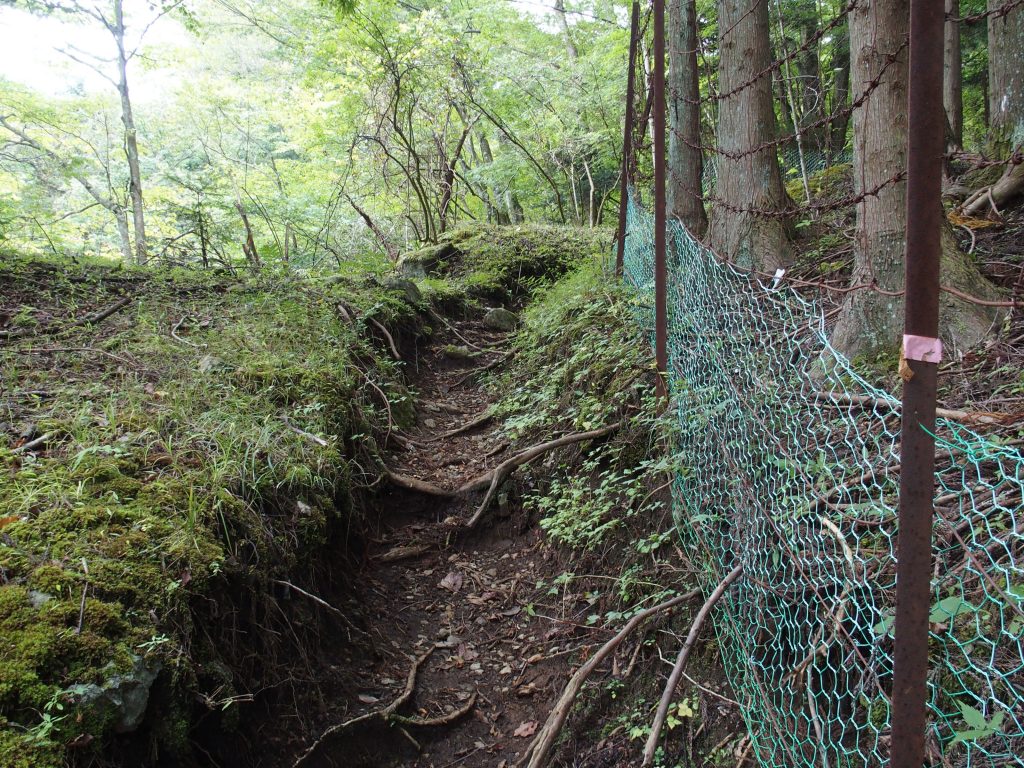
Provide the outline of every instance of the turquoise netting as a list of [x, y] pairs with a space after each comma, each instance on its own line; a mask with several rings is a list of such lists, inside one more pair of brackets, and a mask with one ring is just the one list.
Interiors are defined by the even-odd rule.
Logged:
[[[892, 669], [897, 489], [899, 476], [899, 399], [867, 383], [829, 343], [822, 309], [787, 287], [763, 283], [725, 265], [677, 224], [669, 230], [669, 378], [679, 422], [678, 450], [684, 467], [673, 486], [678, 529], [713, 585], [740, 562], [746, 574], [721, 604], [718, 626], [722, 653], [761, 766], [874, 766], [888, 763]], [[928, 764], [952, 768], [1024, 764], [1024, 526], [1022, 454], [952, 422], [939, 420], [929, 695]], [[625, 279], [636, 288], [638, 316], [648, 330], [653, 329], [653, 219], [633, 202], [629, 210]]]

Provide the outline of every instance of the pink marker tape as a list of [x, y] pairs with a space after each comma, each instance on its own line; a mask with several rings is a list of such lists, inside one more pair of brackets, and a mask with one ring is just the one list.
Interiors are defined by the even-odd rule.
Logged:
[[903, 335], [903, 354], [905, 359], [937, 364], [942, 360], [942, 344], [941, 339], [912, 335]]

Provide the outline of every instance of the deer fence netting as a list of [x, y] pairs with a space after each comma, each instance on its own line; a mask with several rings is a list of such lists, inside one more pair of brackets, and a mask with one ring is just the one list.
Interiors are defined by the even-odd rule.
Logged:
[[[877, 767], [889, 761], [900, 414], [900, 400], [864, 379], [829, 342], [823, 308], [779, 280], [761, 277], [725, 263], [675, 222], [669, 230], [668, 283], [669, 383], [678, 420], [677, 449], [682, 467], [674, 481], [674, 511], [679, 531], [712, 586], [739, 563], [745, 576], [724, 598], [717, 625], [723, 657], [761, 766]], [[951, 418], [938, 419], [930, 649], [928, 759], [931, 765], [952, 767], [1020, 765], [1024, 759], [1024, 456], [1016, 447], [976, 432]], [[628, 212], [624, 279], [634, 290], [638, 322], [653, 334], [654, 221], [633, 197]]]

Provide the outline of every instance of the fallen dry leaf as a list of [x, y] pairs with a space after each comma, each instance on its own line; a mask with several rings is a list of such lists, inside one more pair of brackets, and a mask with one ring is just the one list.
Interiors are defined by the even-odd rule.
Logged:
[[463, 584], [463, 577], [460, 571], [452, 571], [443, 578], [439, 585], [442, 588], [450, 590], [451, 592], [456, 593], [460, 590]]
[[513, 735], [520, 738], [527, 738], [534, 735], [537, 731], [538, 725], [537, 721], [524, 721], [514, 731]]

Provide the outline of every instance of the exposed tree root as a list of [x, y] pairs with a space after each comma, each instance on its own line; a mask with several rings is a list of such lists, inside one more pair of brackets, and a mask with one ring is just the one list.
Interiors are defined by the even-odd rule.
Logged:
[[1009, 165], [1004, 173], [996, 183], [982, 188], [973, 193], [960, 207], [965, 216], [976, 217], [986, 213], [990, 210], [998, 216], [998, 207], [1009, 201], [1018, 195], [1024, 194], [1024, 162]]
[[632, 617], [622, 629], [603, 646], [583, 665], [573, 674], [544, 724], [518, 762], [517, 766], [528, 765], [528, 768], [542, 768], [545, 764], [559, 733], [569, 714], [574, 701], [586, 680], [603, 661], [618, 648], [621, 643], [647, 619], [656, 614], [669, 610], [697, 596], [701, 590], [695, 589], [685, 594], [674, 597], [657, 605], [639, 612]]
[[738, 565], [722, 580], [706, 601], [696, 616], [677, 658], [676, 662], [667, 682], [644, 749], [642, 766], [646, 767], [652, 764], [666, 717], [681, 676], [684, 671], [690, 654], [705, 622], [714, 607], [732, 583], [736, 581], [743, 572], [743, 565]]
[[[293, 764], [292, 768], [298, 768], [317, 752], [326, 741], [342, 732], [357, 726], [374, 721], [379, 721], [385, 724], [391, 724], [424, 727], [437, 727], [451, 724], [468, 714], [475, 704], [477, 697], [475, 692], [464, 705], [447, 714], [432, 718], [421, 718], [398, 715], [397, 710], [407, 702], [413, 695], [419, 670], [422, 665], [438, 646], [433, 646], [415, 659], [408, 674], [404, 690], [392, 703], [382, 708], [359, 716], [328, 728]], [[418, 743], [410, 737], [411, 742], [418, 747]]]
[[501, 483], [518, 467], [551, 450], [570, 444], [599, 438], [615, 432], [625, 424], [624, 420], [595, 430], [582, 433], [573, 433], [524, 450], [503, 462], [492, 470], [463, 485], [459, 490], [460, 494], [488, 488], [485, 498], [472, 517], [464, 524], [468, 528], [474, 528], [487, 509]]
[[395, 473], [389, 470], [385, 470], [385, 477], [393, 484], [399, 487], [428, 495], [444, 498], [453, 498], [456, 493], [419, 479]]
[[493, 414], [488, 411], [457, 428], [430, 439], [424, 442], [432, 443], [462, 434], [470, 431], [489, 422], [493, 419]]
[[473, 377], [481, 374], [496, 367], [506, 361], [510, 357], [516, 353], [513, 351], [505, 353], [500, 357], [492, 361], [486, 365], [469, 372], [451, 385], [453, 389], [459, 386], [469, 379]]
[[386, 338], [392, 354], [395, 359], [400, 361], [402, 359], [392, 335], [383, 324], [382, 324], [373, 317], [367, 317], [367, 320], [375, 326]]

